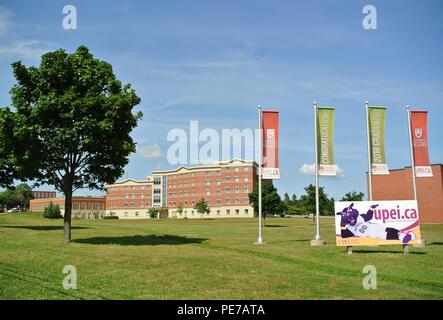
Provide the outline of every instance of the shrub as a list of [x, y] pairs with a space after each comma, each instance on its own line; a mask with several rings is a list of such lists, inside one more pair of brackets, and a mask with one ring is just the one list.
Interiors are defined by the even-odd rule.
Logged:
[[119, 219], [119, 218], [114, 212], [110, 212], [110, 214], [103, 217], [103, 219]]
[[46, 218], [53, 219], [57, 219], [62, 218], [61, 211], [60, 213], [60, 208], [58, 204], [54, 206], [52, 202], [52, 200], [50, 203], [47, 208], [46, 206], [44, 209], [43, 217]]
[[148, 214], [150, 218], [156, 218], [159, 212], [156, 208], [150, 208], [148, 212], [146, 213]]

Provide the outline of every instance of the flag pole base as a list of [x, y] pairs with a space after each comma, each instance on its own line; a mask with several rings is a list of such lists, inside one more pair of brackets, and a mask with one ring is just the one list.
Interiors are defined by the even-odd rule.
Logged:
[[259, 239], [253, 244], [258, 245], [266, 244], [267, 243], [262, 240], [264, 239]]
[[323, 240], [319, 239], [313, 239], [313, 241], [312, 239], [310, 243], [311, 245], [312, 246], [323, 246], [327, 243]]
[[425, 248], [426, 246], [426, 241], [425, 239], [424, 239], [417, 240], [417, 243], [413, 244], [412, 245], [413, 248]]

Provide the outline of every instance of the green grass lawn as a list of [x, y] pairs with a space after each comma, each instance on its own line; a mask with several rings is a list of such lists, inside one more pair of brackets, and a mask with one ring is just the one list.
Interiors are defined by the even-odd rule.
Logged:
[[[335, 246], [333, 219], [322, 219], [322, 234], [328, 244], [324, 247], [310, 247], [310, 240], [315, 232], [312, 220], [297, 218], [281, 218], [267, 219], [264, 231], [265, 245], [254, 245], [257, 235], [257, 220], [250, 219], [192, 220], [73, 220], [73, 242], [67, 245], [63, 244], [62, 220], [44, 220], [40, 214], [11, 214], [0, 216], [0, 299], [7, 299], [443, 299], [443, 225], [422, 225], [422, 232], [428, 243], [427, 249], [410, 248], [410, 255], [403, 254], [401, 246], [354, 248], [354, 255], [348, 255], [345, 248]], [[64, 265], [74, 265], [77, 270], [77, 290], [64, 290], [61, 283], [66, 275], [62, 272]], [[361, 272], [365, 265], [374, 265], [377, 269], [377, 290], [365, 290], [362, 286], [362, 280], [367, 275]]]

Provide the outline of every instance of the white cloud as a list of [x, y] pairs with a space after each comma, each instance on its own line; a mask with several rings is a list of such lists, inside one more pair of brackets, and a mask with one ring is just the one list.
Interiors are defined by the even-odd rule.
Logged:
[[10, 29], [12, 25], [12, 21], [10, 12], [5, 9], [1, 7], [0, 8], [0, 36], [6, 35]]
[[22, 41], [14, 42], [4, 45], [0, 46], [0, 58], [8, 56], [16, 57], [31, 58], [31, 59], [40, 57], [46, 50], [42, 48], [42, 43], [37, 40], [30, 40], [28, 41]]
[[[299, 171], [300, 171], [300, 173], [308, 175], [314, 175], [315, 173], [315, 165], [313, 164], [303, 164]], [[342, 177], [344, 176], [344, 170], [337, 165], [336, 164], [336, 168], [337, 176]]]
[[154, 144], [152, 145], [146, 145], [139, 147], [137, 145], [137, 154], [147, 159], [161, 159], [163, 158], [163, 154], [161, 149], [158, 144]]

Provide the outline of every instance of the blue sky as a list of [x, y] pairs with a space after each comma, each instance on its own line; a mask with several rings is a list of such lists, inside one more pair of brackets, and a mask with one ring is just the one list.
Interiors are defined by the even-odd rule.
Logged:
[[[300, 195], [307, 184], [314, 182], [314, 177], [300, 172], [301, 165], [313, 163], [313, 136], [312, 103], [316, 99], [320, 105], [336, 107], [335, 160], [344, 173], [342, 177], [320, 178], [328, 194], [338, 197], [351, 190], [366, 191], [364, 175], [367, 165], [364, 101], [388, 107], [386, 147], [389, 168], [399, 168], [410, 164], [405, 105], [429, 110], [430, 159], [434, 163], [443, 163], [443, 127], [439, 124], [443, 118], [443, 2], [439, 0], [411, 1], [392, 0], [388, 1], [339, 0], [335, 1], [194, 1], [10, 1], [0, 0], [0, 106], [10, 105], [9, 89], [14, 85], [10, 64], [21, 59], [26, 65], [36, 65], [42, 52], [63, 48], [72, 53], [81, 44], [87, 45], [96, 57], [111, 63], [118, 78], [131, 83], [142, 100], [138, 108], [145, 116], [132, 135], [143, 152], [131, 155], [125, 176], [142, 179], [153, 170], [172, 168], [167, 162], [166, 153], [171, 143], [166, 141], [167, 132], [175, 127], [188, 130], [189, 120], [198, 120], [200, 128], [255, 128], [257, 124], [256, 108], [259, 103], [265, 108], [280, 110], [280, 162], [282, 177], [275, 183], [281, 192]], [[64, 30], [62, 26], [62, 7], [67, 4], [76, 5], [78, 17], [78, 30]], [[378, 30], [362, 29], [362, 8], [368, 4], [376, 5], [378, 17]], [[97, 194], [97, 191], [81, 190], [78, 194]]]

